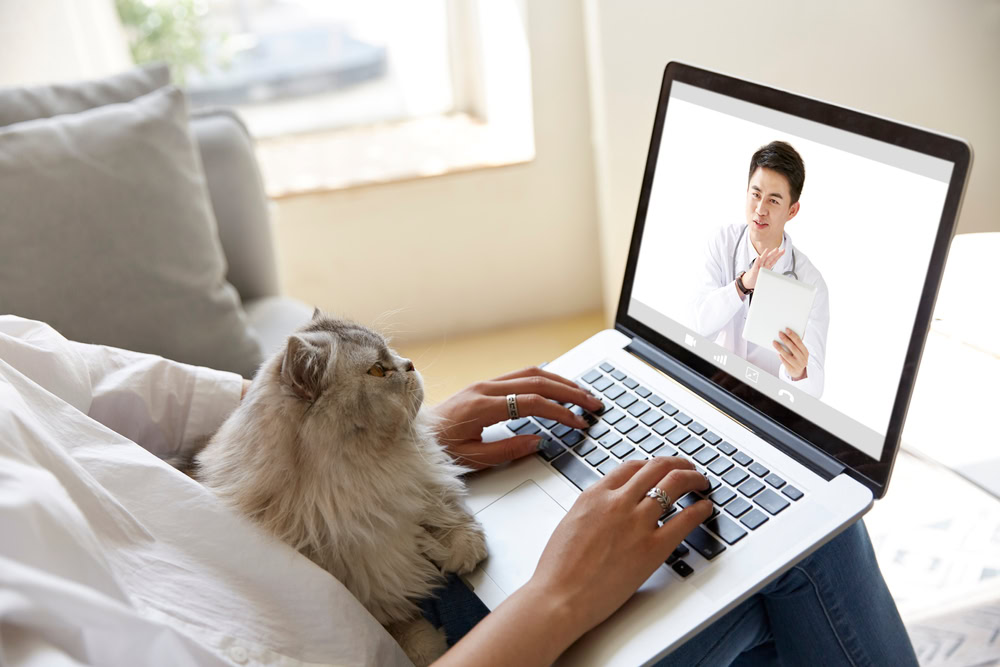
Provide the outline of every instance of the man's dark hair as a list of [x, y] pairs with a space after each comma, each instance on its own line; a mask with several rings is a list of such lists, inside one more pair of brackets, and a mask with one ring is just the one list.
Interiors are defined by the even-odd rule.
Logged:
[[773, 141], [754, 152], [751, 159], [748, 178], [748, 183], [757, 169], [761, 167], [773, 170], [784, 175], [789, 184], [791, 201], [788, 206], [798, 201], [804, 184], [805, 174], [805, 168], [802, 159], [795, 149], [788, 143], [780, 141]]

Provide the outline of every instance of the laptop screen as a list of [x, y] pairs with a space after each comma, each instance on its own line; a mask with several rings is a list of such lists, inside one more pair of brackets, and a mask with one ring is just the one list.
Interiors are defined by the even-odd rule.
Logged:
[[[879, 461], [898, 441], [897, 400], [905, 387], [904, 413], [927, 325], [918, 316], [930, 273], [934, 300], [942, 261], [955, 219], [943, 214], [955, 177], [956, 161], [907, 146], [889, 131], [903, 126], [743, 82], [727, 95], [727, 77], [692, 77], [694, 84], [681, 81], [667, 70], [626, 282], [624, 314], [682, 348], [704, 375], [731, 389], [736, 381], [749, 396], [776, 415], [815, 443], [815, 433], [833, 434], [832, 453], [844, 459], [845, 442], [854, 453], [850, 461]], [[854, 117], [871, 119], [865, 123], [851, 125]]]

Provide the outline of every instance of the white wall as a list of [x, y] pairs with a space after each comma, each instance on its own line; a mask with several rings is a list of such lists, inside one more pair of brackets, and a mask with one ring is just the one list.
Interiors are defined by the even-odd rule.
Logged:
[[130, 68], [132, 63], [126, 40], [111, 0], [0, 0], [0, 42], [2, 49], [0, 60], [0, 86], [29, 85], [103, 77]]
[[600, 308], [601, 302], [597, 223], [582, 6], [573, 0], [524, 3], [530, 50], [536, 157], [531, 163], [433, 178], [278, 200], [275, 225], [285, 291], [330, 311], [371, 323], [388, 310], [402, 309], [387, 319], [399, 339], [418, 339]]
[[763, 0], [748, 5], [730, 0], [710, 3], [627, 0], [586, 0], [585, 7], [601, 232], [605, 306], [611, 314], [617, 303], [663, 67], [675, 59], [966, 138], [977, 152], [959, 225], [959, 232], [1000, 231], [1000, 122], [1000, 4], [994, 0], [951, 2], [944, 0], [849, 0], [834, 3], [793, 0]]

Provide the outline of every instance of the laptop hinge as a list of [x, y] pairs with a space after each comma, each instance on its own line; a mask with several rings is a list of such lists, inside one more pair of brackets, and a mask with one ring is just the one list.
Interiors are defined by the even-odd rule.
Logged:
[[845, 471], [845, 466], [772, 419], [751, 408], [744, 402], [716, 386], [701, 375], [689, 369], [668, 355], [629, 332], [623, 332], [631, 336], [631, 342], [623, 349], [663, 372], [700, 396], [760, 437], [828, 481]]

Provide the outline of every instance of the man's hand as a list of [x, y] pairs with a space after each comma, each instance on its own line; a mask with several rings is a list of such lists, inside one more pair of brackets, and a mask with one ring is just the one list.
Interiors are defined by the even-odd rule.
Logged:
[[772, 269], [785, 252], [785, 250], [776, 248], [766, 250], [753, 264], [749, 270], [744, 275], [742, 280], [744, 286], [748, 289], [754, 289], [761, 268]]
[[521, 435], [485, 444], [480, 437], [484, 427], [509, 419], [506, 399], [507, 394], [516, 394], [519, 416], [535, 416], [551, 419], [576, 428], [586, 428], [589, 423], [560, 404], [568, 401], [589, 410], [598, 410], [603, 403], [573, 382], [555, 374], [532, 367], [490, 380], [473, 384], [452, 396], [432, 410], [442, 419], [442, 428], [439, 434], [442, 443], [453, 457], [461, 464], [476, 469], [497, 465], [535, 452], [541, 438], [537, 435]]
[[788, 327], [784, 332], [779, 332], [780, 344], [777, 340], [772, 343], [789, 375], [795, 381], [805, 379], [809, 354], [808, 350], [799, 336]]

